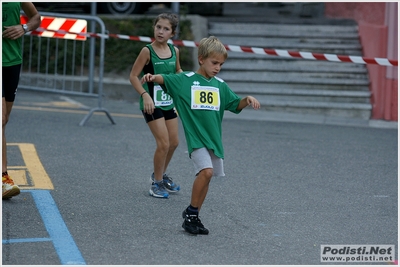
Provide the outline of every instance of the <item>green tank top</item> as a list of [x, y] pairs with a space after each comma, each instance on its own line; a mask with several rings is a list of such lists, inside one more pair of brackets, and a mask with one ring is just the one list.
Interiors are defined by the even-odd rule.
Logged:
[[[22, 55], [21, 46], [22, 38], [20, 38], [13, 40], [6, 38], [2, 38], [2, 66], [12, 66], [17, 65], [22, 63]], [[4, 26], [20, 25], [20, 18], [21, 2], [2, 2], [2, 31], [5, 30]]]
[[[147, 73], [156, 74], [167, 74], [176, 73], [176, 55], [174, 47], [172, 44], [168, 44], [171, 51], [171, 57], [162, 59], [158, 57], [158, 56], [150, 44], [145, 46], [150, 50], [150, 62], [146, 65], [144, 67], [142, 71], [141, 76]], [[155, 107], [160, 108], [164, 110], [168, 110], [174, 108], [173, 100], [172, 100], [171, 96], [164, 92], [160, 86], [156, 83], [146, 83], [142, 85], [146, 91], [147, 91], [154, 101]], [[140, 98], [140, 109], [143, 110], [143, 100], [144, 99]]]

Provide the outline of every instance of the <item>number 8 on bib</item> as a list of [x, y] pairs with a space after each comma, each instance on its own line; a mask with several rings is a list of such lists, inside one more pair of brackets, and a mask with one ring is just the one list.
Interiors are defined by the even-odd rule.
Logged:
[[191, 89], [192, 94], [191, 95], [191, 108], [194, 109], [212, 110], [217, 111], [220, 109], [220, 101], [219, 88], [214, 87], [200, 86], [192, 86]]

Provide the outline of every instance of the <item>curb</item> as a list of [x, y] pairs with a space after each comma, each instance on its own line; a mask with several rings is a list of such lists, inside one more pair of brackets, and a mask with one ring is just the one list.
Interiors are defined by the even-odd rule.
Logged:
[[398, 122], [391, 121], [377, 120], [365, 120], [352, 118], [340, 117], [329, 116], [313, 114], [306, 114], [290, 113], [280, 112], [261, 110], [254, 110], [248, 107], [239, 114], [234, 114], [230, 112], [225, 112], [224, 118], [227, 119], [252, 120], [257, 121], [280, 122], [297, 123], [311, 124], [334, 125], [339, 126], [362, 127], [366, 127], [386, 129], [398, 129]]

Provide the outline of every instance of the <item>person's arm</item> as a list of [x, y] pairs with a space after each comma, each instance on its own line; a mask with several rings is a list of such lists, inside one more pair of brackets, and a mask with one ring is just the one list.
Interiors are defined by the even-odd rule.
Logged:
[[129, 78], [131, 83], [134, 88], [142, 98], [143, 99], [144, 111], [148, 114], [152, 114], [154, 111], [154, 107], [155, 109], [154, 103], [151, 97], [143, 87], [141, 82], [139, 79], [139, 77], [145, 65], [149, 63], [150, 59], [150, 52], [148, 48], [144, 47], [139, 54], [132, 67]]
[[143, 82], [141, 83], [149, 82], [153, 82], [157, 83], [161, 85], [164, 84], [164, 80], [163, 76], [159, 74], [155, 75], [153, 75], [149, 73], [143, 76], [141, 81]]
[[147, 91], [143, 88], [141, 81], [140, 83], [139, 77], [144, 67], [144, 66], [148, 64], [150, 60], [150, 52], [148, 48], [144, 47], [139, 54], [134, 63], [131, 70], [129, 79], [131, 83], [134, 88], [138, 93], [140, 96], [141, 94]]
[[[36, 29], [40, 26], [41, 22], [41, 17], [40, 15], [33, 4], [34, 3], [28, 2], [21, 2], [21, 7], [24, 12], [28, 18], [28, 22], [26, 23], [28, 27], [28, 31], [31, 31]], [[4, 31], [2, 32], [2, 36], [3, 38], [7, 38], [13, 40], [15, 40], [21, 37], [25, 34], [25, 32], [21, 24], [16, 24], [18, 25], [6, 26], [4, 27]]]
[[28, 18], [29, 19], [27, 23], [26, 23], [28, 27], [28, 31], [32, 31], [37, 29], [40, 26], [41, 22], [41, 17], [39, 13], [36, 8], [32, 2], [22, 2], [21, 5], [21, 7], [24, 12]]
[[183, 72], [182, 68], [181, 70], [179, 55], [179, 49], [176, 47], [174, 47], [176, 55], [176, 73], [177, 73]]
[[258, 109], [260, 108], [260, 104], [258, 100], [255, 98], [251, 96], [247, 96], [247, 97], [242, 98], [238, 105], [236, 109], [239, 110], [241, 110], [245, 108], [249, 105], [251, 105], [253, 109]]

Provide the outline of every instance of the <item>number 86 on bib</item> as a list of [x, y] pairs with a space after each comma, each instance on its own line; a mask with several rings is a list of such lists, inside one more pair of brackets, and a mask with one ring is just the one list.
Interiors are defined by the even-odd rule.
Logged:
[[220, 109], [220, 101], [219, 88], [212, 87], [196, 86], [192, 86], [191, 89], [192, 94], [191, 95], [191, 108], [193, 109], [197, 109], [210, 110], [219, 111]]

